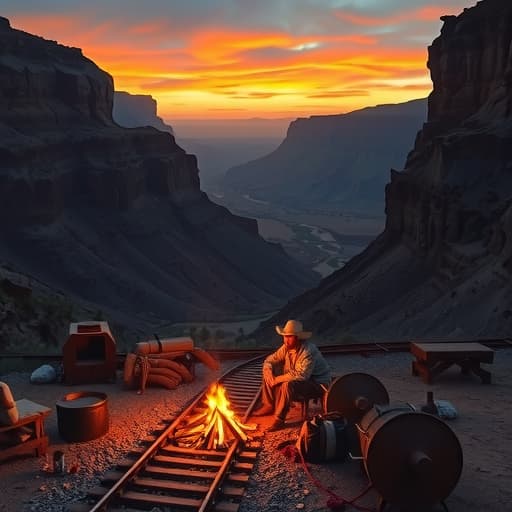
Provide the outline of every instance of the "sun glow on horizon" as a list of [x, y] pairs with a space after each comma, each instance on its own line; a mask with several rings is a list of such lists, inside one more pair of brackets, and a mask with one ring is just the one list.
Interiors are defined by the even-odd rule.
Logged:
[[[422, 0], [414, 0], [419, 6], [409, 6], [408, 2], [397, 0], [404, 7], [382, 12], [330, 7], [327, 0], [306, 12], [307, 3], [299, 2], [288, 23], [275, 22], [243, 24], [218, 14], [221, 10], [212, 8], [211, 19], [181, 11], [182, 21], [171, 16], [175, 2], [171, 1], [166, 15], [153, 15], [148, 11], [159, 2], [151, 2], [145, 15], [130, 17], [120, 9], [116, 16], [95, 13], [100, 7], [72, 10], [67, 6], [57, 13], [23, 12], [24, 0], [20, 0], [2, 14], [9, 18], [12, 27], [67, 45], [81, 48], [84, 55], [114, 77], [115, 90], [154, 96], [158, 105], [158, 114], [170, 123], [174, 119], [239, 118], [262, 117], [266, 118], [299, 117], [341, 113], [376, 104], [401, 102], [427, 96], [431, 90], [431, 81], [426, 65], [428, 44], [439, 34], [441, 14], [458, 14], [466, 3], [461, 0], [450, 0], [450, 7], [441, 7]], [[305, 11], [302, 25], [298, 23], [301, 8]], [[292, 28], [295, 21], [302, 29]]]

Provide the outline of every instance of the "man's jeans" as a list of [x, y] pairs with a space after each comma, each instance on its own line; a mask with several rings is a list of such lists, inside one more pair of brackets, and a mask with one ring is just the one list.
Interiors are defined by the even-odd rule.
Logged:
[[269, 405], [274, 407], [274, 416], [278, 419], [284, 421], [290, 408], [291, 402], [295, 400], [322, 397], [324, 390], [321, 385], [316, 382], [311, 380], [303, 381], [290, 381], [275, 385], [271, 388], [264, 377], [262, 384], [262, 392], [261, 397], [263, 406]]

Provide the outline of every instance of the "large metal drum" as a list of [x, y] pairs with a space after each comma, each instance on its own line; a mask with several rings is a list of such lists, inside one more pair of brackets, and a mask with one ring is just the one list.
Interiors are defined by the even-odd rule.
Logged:
[[109, 428], [109, 417], [107, 403], [107, 394], [99, 392], [77, 392], [67, 394], [60, 400], [56, 402], [56, 406], [58, 419], [58, 428], [60, 436], [68, 442], [81, 442], [95, 439], [107, 433]]
[[389, 404], [389, 396], [386, 389], [378, 379], [371, 375], [365, 373], [355, 372], [335, 378], [330, 385], [325, 395], [324, 402], [324, 410], [327, 412], [338, 412], [350, 423], [358, 422], [366, 412], [370, 410], [375, 404]]
[[417, 411], [411, 405], [393, 405], [375, 406], [365, 414], [358, 425], [361, 449], [368, 477], [385, 502], [398, 505], [414, 511], [421, 506], [431, 506], [444, 500], [450, 493], [458, 482], [462, 470], [463, 458], [461, 446], [456, 436], [444, 421], [435, 416]]

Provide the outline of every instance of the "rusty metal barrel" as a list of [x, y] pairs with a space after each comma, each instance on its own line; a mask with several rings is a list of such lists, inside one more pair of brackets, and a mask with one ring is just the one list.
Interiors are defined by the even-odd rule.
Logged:
[[331, 383], [324, 397], [324, 410], [327, 412], [338, 412], [350, 422], [354, 423], [360, 420], [362, 416], [376, 404], [389, 404], [389, 396], [387, 391], [383, 384], [376, 378], [369, 374], [358, 372], [354, 372], [337, 377]]
[[80, 442], [93, 440], [107, 433], [109, 428], [109, 418], [107, 396], [105, 393], [97, 392], [84, 391], [66, 394], [62, 399], [57, 401], [56, 405], [58, 421], [58, 428], [60, 436], [68, 442]]
[[402, 405], [376, 405], [364, 415], [357, 425], [365, 468], [370, 480], [385, 502], [414, 510], [422, 506], [431, 506], [444, 500], [454, 488], [460, 478], [463, 462], [462, 450], [456, 435], [444, 421], [433, 415], [417, 411], [409, 404]]

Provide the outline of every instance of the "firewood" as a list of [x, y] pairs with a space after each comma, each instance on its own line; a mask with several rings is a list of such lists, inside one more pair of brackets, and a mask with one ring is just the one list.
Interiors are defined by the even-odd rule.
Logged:
[[207, 423], [202, 423], [192, 428], [191, 428], [187, 425], [186, 427], [178, 429], [177, 428], [173, 436], [178, 437], [187, 435], [191, 435], [196, 433], [200, 433], [204, 431], [206, 424]]
[[207, 410], [206, 410], [201, 411], [201, 412], [191, 416], [186, 420], [186, 424], [190, 426], [192, 426], [198, 422], [199, 421], [204, 421], [207, 417]]
[[238, 438], [245, 442], [247, 440], [247, 436], [237, 424], [238, 423], [231, 418], [223, 414], [219, 411], [222, 415], [223, 419], [227, 425]]
[[169, 438], [174, 438], [174, 442], [180, 446], [191, 448], [202, 448], [210, 450], [226, 448], [231, 441], [238, 440], [245, 442], [250, 438], [246, 432], [257, 429], [256, 424], [244, 424], [239, 421], [234, 412], [229, 407], [229, 401], [226, 396], [224, 387], [217, 383], [210, 387], [203, 402], [205, 407], [199, 412], [181, 422]]

